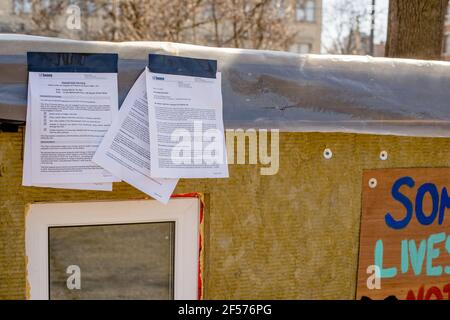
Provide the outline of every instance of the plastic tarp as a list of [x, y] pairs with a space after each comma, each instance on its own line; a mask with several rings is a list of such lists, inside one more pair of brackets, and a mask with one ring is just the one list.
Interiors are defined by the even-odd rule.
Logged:
[[207, 47], [163, 42], [90, 42], [21, 35], [1, 34], [0, 39], [0, 122], [24, 122], [26, 114], [27, 52], [74, 52], [119, 53], [119, 95], [122, 100], [138, 75], [147, 64], [149, 53], [154, 53], [199, 58], [214, 59], [218, 61], [218, 70], [222, 72], [222, 85], [225, 128], [279, 129], [283, 131], [306, 132], [345, 132], [440, 137], [450, 137], [450, 62], [378, 58], [359, 56], [303, 55], [282, 52]]

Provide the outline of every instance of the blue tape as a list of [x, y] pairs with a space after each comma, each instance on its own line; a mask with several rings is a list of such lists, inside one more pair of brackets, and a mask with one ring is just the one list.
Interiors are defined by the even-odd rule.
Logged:
[[118, 55], [110, 53], [62, 53], [40, 52], [27, 52], [28, 72], [73, 72], [96, 73], [118, 73]]
[[148, 66], [151, 72], [157, 73], [189, 76], [209, 78], [216, 78], [217, 68], [217, 61], [215, 60], [201, 59], [166, 55], [154, 54], [149, 54]]

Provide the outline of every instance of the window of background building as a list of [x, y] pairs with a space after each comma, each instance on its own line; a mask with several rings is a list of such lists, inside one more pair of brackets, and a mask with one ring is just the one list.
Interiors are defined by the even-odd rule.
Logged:
[[450, 54], [450, 35], [448, 35], [446, 36], [446, 40], [445, 43], [446, 41], [445, 52], [446, 54]]
[[447, 18], [446, 16], [447, 20], [447, 24], [448, 22], [450, 25], [450, 1], [449, 1], [447, 9]]
[[87, 2], [86, 6], [88, 14], [94, 14], [96, 12], [97, 8], [96, 3], [94, 1], [90, 1], [88, 2]]
[[196, 299], [198, 292], [198, 230], [200, 205], [198, 198], [180, 198], [171, 200], [167, 205], [163, 205], [154, 200], [32, 204], [27, 212], [25, 241], [28, 260], [27, 268], [31, 299], [49, 299], [54, 300], [79, 299]]
[[315, 14], [316, 4], [314, 0], [297, 0], [296, 9], [296, 17], [297, 21], [310, 22], [314, 22], [315, 20]]
[[309, 43], [300, 43], [298, 44], [294, 44], [290, 49], [291, 52], [293, 52], [301, 54], [306, 54], [310, 53], [312, 49], [312, 45]]
[[18, 14], [31, 13], [32, 9], [32, 0], [14, 0], [13, 3], [13, 10], [14, 14]]
[[298, 53], [303, 54], [307, 54], [311, 52], [312, 45], [309, 43], [300, 43], [298, 46]]
[[214, 4], [212, 3], [208, 3], [204, 6], [202, 14], [204, 19], [206, 20], [210, 20], [214, 18]]

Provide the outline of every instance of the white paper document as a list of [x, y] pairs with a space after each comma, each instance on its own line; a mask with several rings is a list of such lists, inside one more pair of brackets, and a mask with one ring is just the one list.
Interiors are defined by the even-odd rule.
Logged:
[[96, 183], [95, 189], [110, 189], [110, 182], [121, 181], [93, 162], [92, 159], [102, 139], [118, 112], [118, 102], [117, 73], [43, 72], [29, 72], [29, 118], [28, 137], [26, 162], [31, 160], [31, 184], [36, 186], [41, 185], [69, 185], [89, 188]]
[[148, 118], [148, 108], [146, 92], [146, 77], [144, 71], [139, 77], [130, 90], [121, 107], [117, 118], [112, 124], [94, 156], [93, 161], [107, 170], [117, 177], [132, 185], [143, 192], [164, 203], [167, 203], [177, 183], [178, 179], [153, 179], [151, 163], [149, 127]]
[[157, 178], [223, 178], [228, 177], [222, 108], [221, 79], [221, 74], [217, 73], [215, 78], [208, 78], [167, 74], [153, 73], [146, 69], [146, 81], [149, 111], [150, 152], [151, 156], [151, 176]]
[[31, 119], [30, 91], [28, 86], [27, 110], [26, 121], [25, 135], [23, 173], [22, 186], [31, 186], [53, 188], [85, 190], [112, 191], [112, 183], [84, 183], [86, 184], [78, 183], [56, 184], [33, 184], [31, 178], [31, 165], [32, 167], [31, 148], [32, 141], [31, 136], [31, 128], [32, 124], [30, 119]]

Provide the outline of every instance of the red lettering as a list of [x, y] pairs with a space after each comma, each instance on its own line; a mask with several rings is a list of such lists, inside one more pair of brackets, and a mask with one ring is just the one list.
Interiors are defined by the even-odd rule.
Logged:
[[450, 300], [450, 284], [448, 284], [444, 286], [443, 292], [448, 294], [447, 299], [448, 300]]
[[[450, 283], [445, 285], [441, 291], [439, 287], [433, 286], [426, 290], [426, 295], [425, 293], [425, 289], [424, 285], [421, 286], [418, 291], [416, 297], [415, 291], [411, 289], [407, 291], [406, 300], [441, 300], [445, 299], [450, 300]], [[445, 298], [443, 293], [447, 294]]]
[[422, 285], [419, 289], [419, 291], [417, 297], [416, 299], [416, 297], [413, 290], [409, 290], [407, 295], [406, 300], [423, 300], [424, 292], [424, 286]]
[[427, 291], [425, 298], [425, 300], [431, 300], [432, 295], [434, 295], [436, 298], [436, 300], [443, 300], [443, 296], [440, 289], [434, 286], [430, 288]]

